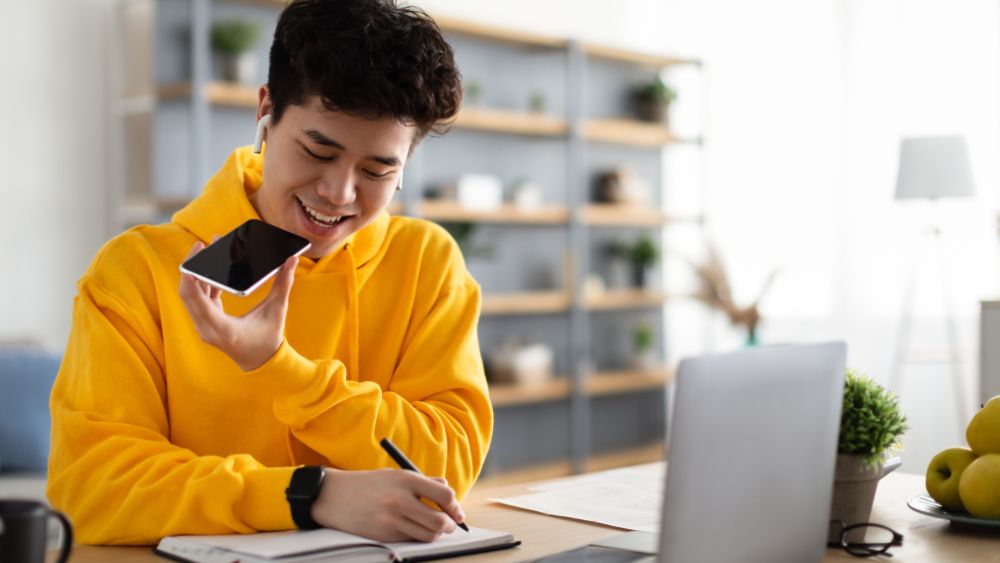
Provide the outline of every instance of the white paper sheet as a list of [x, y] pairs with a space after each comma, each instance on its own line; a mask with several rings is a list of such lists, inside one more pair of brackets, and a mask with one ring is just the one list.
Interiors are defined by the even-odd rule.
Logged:
[[665, 474], [665, 464], [660, 463], [613, 470], [552, 481], [530, 487], [533, 493], [504, 499], [494, 498], [489, 500], [507, 505], [551, 515], [588, 521], [636, 531], [658, 532]]

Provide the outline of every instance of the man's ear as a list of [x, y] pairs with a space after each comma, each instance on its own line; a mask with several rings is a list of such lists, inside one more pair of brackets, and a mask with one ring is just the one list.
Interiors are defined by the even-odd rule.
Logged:
[[260, 154], [262, 150], [266, 130], [271, 121], [271, 114], [265, 114], [258, 120], [254, 142], [253, 147], [253, 152], [256, 154]]
[[264, 84], [259, 87], [258, 92], [258, 102], [257, 117], [258, 121], [265, 115], [273, 113], [273, 108], [269, 93], [268, 85]]

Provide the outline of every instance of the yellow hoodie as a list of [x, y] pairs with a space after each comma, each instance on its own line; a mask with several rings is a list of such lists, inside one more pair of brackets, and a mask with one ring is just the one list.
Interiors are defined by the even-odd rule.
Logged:
[[[79, 282], [69, 343], [51, 398], [52, 438], [47, 493], [52, 505], [71, 516], [80, 542], [98, 544], [150, 544], [167, 535], [238, 533], [295, 528], [283, 494], [295, 466], [321, 464], [344, 469], [396, 467], [377, 442], [387, 436], [427, 474], [444, 476], [462, 498], [477, 478], [491, 439], [493, 417], [476, 336], [481, 291], [466, 269], [456, 244], [439, 226], [421, 220], [383, 215], [320, 261], [300, 258], [290, 298], [284, 342], [273, 358], [253, 372], [243, 372], [223, 353], [201, 341], [178, 294], [179, 265], [196, 240], [207, 242], [257, 215], [246, 196], [261, 186], [262, 158], [246, 148], [236, 150], [198, 198], [173, 216], [171, 224], [136, 227], [107, 242]], [[226, 313], [241, 315], [269, 294], [271, 281], [245, 299], [222, 293]]]

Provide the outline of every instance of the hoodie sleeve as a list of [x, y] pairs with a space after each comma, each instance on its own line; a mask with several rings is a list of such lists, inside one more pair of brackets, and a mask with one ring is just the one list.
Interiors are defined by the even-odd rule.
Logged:
[[46, 493], [53, 506], [70, 516], [79, 542], [93, 544], [150, 544], [167, 535], [239, 533], [294, 528], [288, 508], [280, 501], [294, 468], [266, 468], [249, 455], [201, 456], [170, 443], [166, 402], [167, 382], [163, 374], [163, 340], [148, 309], [105, 289], [90, 275], [80, 281], [73, 311], [73, 325], [64, 360], [51, 394], [52, 440]]
[[377, 443], [387, 436], [427, 475], [445, 477], [461, 499], [471, 489], [481, 469], [492, 437], [493, 417], [478, 341], [477, 328], [480, 306], [480, 289], [459, 260], [460, 274], [456, 284], [439, 286], [436, 295], [430, 296], [426, 313], [414, 319], [389, 386], [383, 389], [377, 382], [349, 380], [344, 364], [337, 360], [311, 360], [301, 355], [286, 341], [266, 364], [246, 375], [275, 395], [274, 411], [277, 418], [290, 428], [292, 436], [334, 466], [345, 470], [396, 466]]

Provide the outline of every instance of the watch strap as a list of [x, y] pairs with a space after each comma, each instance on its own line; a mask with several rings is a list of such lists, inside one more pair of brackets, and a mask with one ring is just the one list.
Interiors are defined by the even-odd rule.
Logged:
[[311, 509], [320, 491], [325, 474], [325, 468], [321, 466], [304, 466], [296, 469], [293, 473], [288, 487], [285, 491], [287, 501], [289, 505], [293, 521], [299, 529], [307, 530], [316, 529], [322, 527], [311, 517]]

